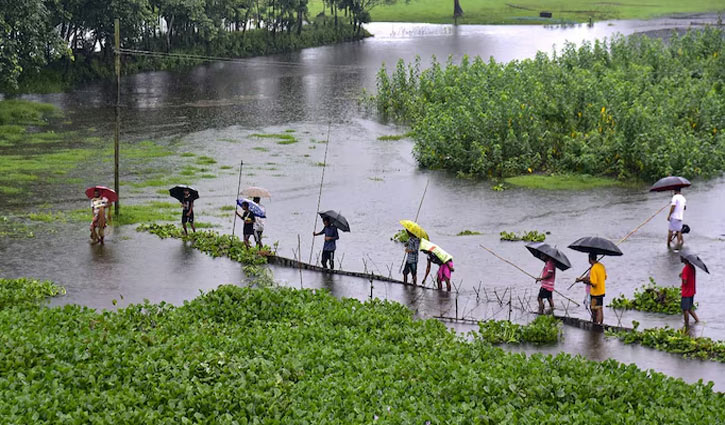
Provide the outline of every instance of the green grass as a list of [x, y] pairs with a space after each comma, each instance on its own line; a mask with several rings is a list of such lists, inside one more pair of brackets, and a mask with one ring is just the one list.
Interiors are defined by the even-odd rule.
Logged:
[[517, 186], [535, 189], [556, 190], [584, 190], [603, 187], [608, 187], [623, 186], [624, 184], [614, 179], [584, 175], [572, 175], [568, 174], [562, 175], [550, 175], [531, 174], [507, 178], [504, 182]]
[[222, 211], [235, 211], [236, 209], [236, 205], [225, 205], [218, 208]]
[[184, 152], [179, 155], [182, 157], [194, 157], [195, 155], [194, 153], [188, 152]]
[[[594, 20], [621, 19], [643, 19], [678, 13], [721, 11], [725, 9], [725, 4], [720, 0], [696, 0], [685, 2], [677, 0], [664, 0], [653, 2], [647, 2], [639, 0], [624, 0], [609, 2], [586, 0], [546, 0], [542, 1], [524, 0], [512, 2], [505, 0], [491, 0], [485, 1], [461, 0], [461, 6], [465, 14], [457, 22], [464, 24], [542, 24], [573, 21], [578, 22], [588, 21], [590, 17]], [[384, 5], [374, 8], [371, 13], [373, 22], [407, 22], [452, 23], [453, 2], [437, 0], [412, 0], [408, 2], [399, 1], [392, 5]], [[323, 9], [321, 0], [313, 0], [308, 3], [310, 12], [316, 14]], [[540, 10], [553, 12], [553, 19], [538, 19]]]
[[59, 109], [52, 105], [47, 103], [34, 102], [23, 100], [14, 99], [0, 101], [0, 125], [14, 124], [17, 125], [44, 125], [48, 123], [48, 119], [53, 118], [60, 118], [62, 115]]
[[215, 159], [208, 156], [201, 156], [196, 159], [196, 163], [200, 165], [209, 165], [216, 164], [217, 161]]
[[253, 147], [255, 148], [251, 148], [254, 150], [264, 152], [268, 152], [269, 150], [268, 148], [264, 147]]

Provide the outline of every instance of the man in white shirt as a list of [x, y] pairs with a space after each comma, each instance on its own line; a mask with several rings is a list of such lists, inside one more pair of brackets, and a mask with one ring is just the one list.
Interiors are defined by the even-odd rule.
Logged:
[[681, 190], [678, 188], [674, 190], [674, 195], [671, 201], [671, 207], [667, 219], [669, 223], [667, 247], [670, 248], [671, 243], [676, 237], [678, 246], [681, 248], [684, 242], [683, 239], [682, 231], [684, 212], [686, 208], [686, 198], [681, 194]]

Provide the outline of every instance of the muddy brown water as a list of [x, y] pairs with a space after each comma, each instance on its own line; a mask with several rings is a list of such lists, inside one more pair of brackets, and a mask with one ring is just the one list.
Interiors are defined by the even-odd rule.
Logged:
[[[320, 209], [339, 209], [350, 221], [353, 232], [341, 234], [337, 255], [344, 269], [398, 275], [403, 248], [389, 239], [399, 227], [398, 220], [414, 218], [426, 182], [430, 182], [419, 220], [435, 241], [456, 257], [454, 279], [459, 288], [457, 313], [455, 295], [373, 282], [372, 296], [404, 302], [421, 317], [456, 315], [479, 319], [510, 317], [508, 308], [493, 300], [503, 295], [512, 301], [511, 320], [525, 322], [538, 286], [479, 247], [482, 243], [537, 275], [543, 265], [526, 252], [523, 243], [499, 241], [499, 231], [548, 230], [547, 242], [562, 248], [581, 236], [594, 234], [618, 240], [669, 201], [669, 194], [648, 194], [645, 188], [607, 188], [583, 191], [544, 191], [512, 187], [502, 192], [492, 191], [492, 182], [463, 180], [444, 172], [419, 170], [411, 154], [412, 140], [380, 141], [379, 136], [405, 133], [405, 128], [382, 122], [359, 108], [361, 89], [375, 90], [375, 74], [383, 62], [390, 67], [400, 58], [411, 60], [418, 54], [426, 65], [433, 54], [443, 61], [449, 56], [478, 55], [505, 61], [533, 56], [539, 49], [550, 53], [552, 46], [641, 31], [661, 30], [683, 25], [681, 18], [649, 21], [603, 22], [590, 27], [468, 26], [375, 23], [369, 27], [376, 37], [361, 42], [309, 49], [295, 53], [228, 63], [212, 63], [182, 72], [152, 72], [127, 77], [122, 80], [122, 138], [124, 144], [146, 139], [165, 141], [180, 137], [181, 149], [213, 157], [233, 170], [216, 172], [220, 177], [197, 182], [202, 195], [196, 206], [197, 219], [215, 223], [222, 232], [232, 231], [231, 217], [220, 217], [220, 206], [234, 204], [239, 162], [244, 161], [243, 185], [261, 185], [273, 191], [273, 199], [268, 201], [267, 241], [278, 241], [281, 256], [295, 257], [300, 236], [303, 260], [309, 259], [324, 149], [329, 127], [329, 149]], [[224, 259], [213, 259], [176, 240], [164, 240], [137, 232], [130, 226], [114, 229], [105, 247], [88, 246], [86, 224], [59, 224], [31, 239], [0, 239], [0, 275], [48, 278], [68, 287], [68, 294], [52, 304], [75, 303], [109, 309], [146, 300], [179, 304], [223, 283], [243, 284], [245, 278], [240, 265]], [[725, 219], [721, 211], [725, 201], [725, 179], [696, 182], [685, 194], [689, 203], [685, 221], [694, 229], [685, 242], [706, 260], [712, 274], [698, 273], [699, 334], [725, 340], [725, 297], [721, 280]], [[680, 266], [677, 254], [665, 249], [666, 220], [663, 212], [622, 245], [624, 257], [604, 259], [608, 270], [607, 299], [623, 293], [629, 296], [651, 276], [660, 284], [677, 285]], [[725, 389], [725, 367], [717, 363], [694, 361], [567, 328], [562, 343], [552, 347], [521, 347], [514, 350], [577, 353], [598, 360], [611, 357], [693, 381], [703, 378], [714, 381], [717, 389]], [[60, 105], [76, 128], [93, 127], [111, 136], [113, 127], [113, 86], [99, 82], [62, 94], [27, 97]], [[360, 279], [303, 272], [301, 287], [325, 288], [335, 295], [363, 299], [370, 297], [370, 283]], [[634, 319], [644, 326], [679, 326], [682, 317], [617, 311], [606, 310], [605, 322], [629, 326]], [[587, 267], [585, 255], [564, 249], [575, 267], [558, 275], [557, 288], [576, 301], [584, 299], [582, 287], [568, 288], [571, 281]], [[300, 142], [284, 146], [251, 135], [258, 133], [280, 133], [290, 129]], [[299, 271], [273, 267], [275, 277], [286, 284], [300, 287]], [[586, 317], [586, 310], [558, 299], [558, 313]], [[16, 199], [0, 206], [0, 214], [22, 212], [29, 203]], [[125, 201], [131, 203], [159, 197], [151, 187], [143, 193], [126, 193]], [[87, 184], [112, 183], [111, 169], [87, 178]], [[76, 200], [58, 202], [58, 209], [75, 209], [87, 206], [80, 193]], [[479, 231], [481, 236], [455, 236], [462, 230]], [[172, 171], [181, 166], [172, 160], [162, 164]], [[312, 257], [315, 262], [322, 244], [317, 239]], [[162, 166], [150, 159], [149, 166]]]

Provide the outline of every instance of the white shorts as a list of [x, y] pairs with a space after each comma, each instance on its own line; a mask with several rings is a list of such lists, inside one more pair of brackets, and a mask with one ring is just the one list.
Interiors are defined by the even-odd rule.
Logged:
[[679, 232], [682, 230], [682, 226], [683, 226], [682, 220], [674, 219], [671, 218], [669, 222], [669, 230], [673, 232]]

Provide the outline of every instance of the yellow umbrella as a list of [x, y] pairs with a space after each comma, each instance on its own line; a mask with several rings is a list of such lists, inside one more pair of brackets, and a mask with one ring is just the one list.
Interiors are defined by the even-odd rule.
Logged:
[[430, 239], [427, 233], [421, 226], [414, 222], [409, 220], [400, 220], [400, 224], [407, 230], [409, 231], [417, 237], [421, 239]]

